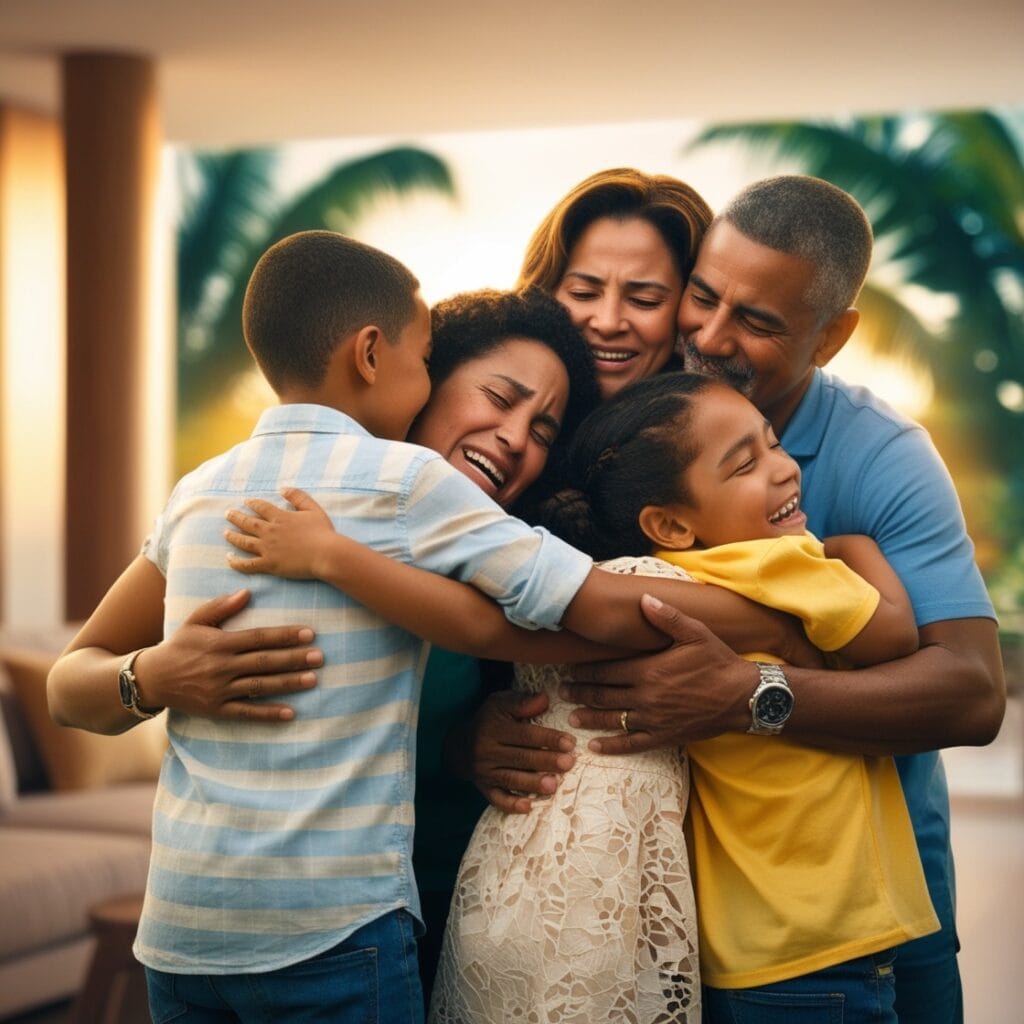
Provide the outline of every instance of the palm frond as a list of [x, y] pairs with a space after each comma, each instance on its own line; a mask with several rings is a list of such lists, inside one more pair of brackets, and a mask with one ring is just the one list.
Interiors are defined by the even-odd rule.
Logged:
[[[241, 332], [241, 313], [246, 285], [259, 256], [273, 243], [295, 231], [325, 228], [353, 233], [359, 218], [383, 195], [406, 195], [418, 189], [453, 197], [455, 189], [449, 168], [438, 156], [416, 147], [396, 147], [341, 164], [296, 197], [285, 202], [275, 195], [252, 207], [236, 226], [247, 230], [231, 230], [231, 221], [221, 209], [245, 209], [245, 201], [232, 205], [231, 193], [234, 186], [245, 192], [257, 177], [244, 174], [261, 166], [265, 151], [260, 151], [251, 162], [244, 159], [245, 154], [230, 154], [222, 164], [212, 164], [210, 177], [224, 197], [219, 203], [208, 198], [203, 208], [214, 222], [205, 229], [207, 237], [230, 249], [230, 273], [220, 269], [227, 266], [226, 255], [218, 267], [220, 293], [216, 301], [199, 308], [202, 344], [190, 346], [179, 338], [179, 415], [184, 420], [226, 388], [241, 374], [251, 369], [252, 363]], [[202, 287], [210, 289], [211, 279], [207, 277]]]
[[177, 256], [178, 310], [183, 322], [193, 319], [201, 305], [212, 277], [234, 273], [246, 247], [265, 221], [271, 198], [270, 175], [275, 162], [275, 155], [266, 149], [216, 154], [203, 153], [179, 156], [179, 180], [183, 197], [183, 209], [178, 228]]

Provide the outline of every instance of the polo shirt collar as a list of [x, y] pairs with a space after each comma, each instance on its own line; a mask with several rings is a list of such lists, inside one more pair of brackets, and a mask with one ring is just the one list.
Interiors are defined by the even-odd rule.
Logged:
[[361, 435], [366, 437], [373, 436], [357, 421], [336, 409], [314, 404], [296, 404], [273, 405], [263, 411], [256, 424], [252, 436], [294, 432]]

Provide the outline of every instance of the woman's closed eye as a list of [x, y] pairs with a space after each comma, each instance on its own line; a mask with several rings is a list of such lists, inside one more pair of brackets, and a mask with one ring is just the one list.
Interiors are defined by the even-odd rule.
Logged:
[[511, 397], [492, 388], [484, 387], [482, 389], [485, 395], [497, 406], [502, 409], [511, 409], [514, 403]]
[[553, 444], [557, 437], [557, 433], [550, 427], [546, 425], [532, 427], [530, 433], [532, 439], [538, 444], [546, 449], [550, 448]]
[[665, 304], [665, 299], [659, 297], [631, 296], [629, 300], [631, 304], [640, 309], [647, 310], [651, 310], [659, 308]]

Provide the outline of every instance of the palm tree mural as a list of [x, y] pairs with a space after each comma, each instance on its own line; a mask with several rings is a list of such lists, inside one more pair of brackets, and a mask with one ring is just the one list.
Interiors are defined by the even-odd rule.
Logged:
[[[932, 374], [936, 395], [927, 421], [943, 451], [956, 450], [962, 459], [985, 460], [991, 467], [979, 513], [1006, 548], [1024, 539], [1024, 185], [1024, 162], [1011, 124], [992, 111], [862, 118], [814, 123], [783, 122], [718, 126], [702, 131], [687, 149], [730, 140], [744, 143], [760, 154], [796, 164], [802, 171], [836, 183], [859, 199], [873, 223], [877, 252], [860, 304], [868, 329], [859, 336], [879, 350], [911, 355]], [[949, 314], [941, 326], [925, 326], [908, 301], [910, 286], [945, 301]]]
[[241, 333], [241, 309], [246, 284], [257, 259], [269, 246], [294, 231], [323, 227], [351, 234], [361, 215], [384, 195], [426, 190], [449, 196], [455, 194], [451, 174], [443, 160], [421, 149], [400, 146], [339, 165], [296, 197], [280, 195], [273, 184], [279, 154], [269, 149], [211, 153], [183, 153], [179, 159], [178, 174], [183, 205], [179, 221], [177, 279], [178, 303], [177, 385], [178, 436], [175, 466], [178, 475], [247, 434], [252, 421], [239, 414], [231, 398], [241, 382], [251, 376], [253, 366]]

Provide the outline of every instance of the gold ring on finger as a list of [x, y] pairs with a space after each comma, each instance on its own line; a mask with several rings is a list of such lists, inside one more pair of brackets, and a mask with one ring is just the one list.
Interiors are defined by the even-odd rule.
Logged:
[[620, 715], [620, 725], [623, 732], [627, 734], [629, 733], [628, 720], [629, 710], [623, 710]]

